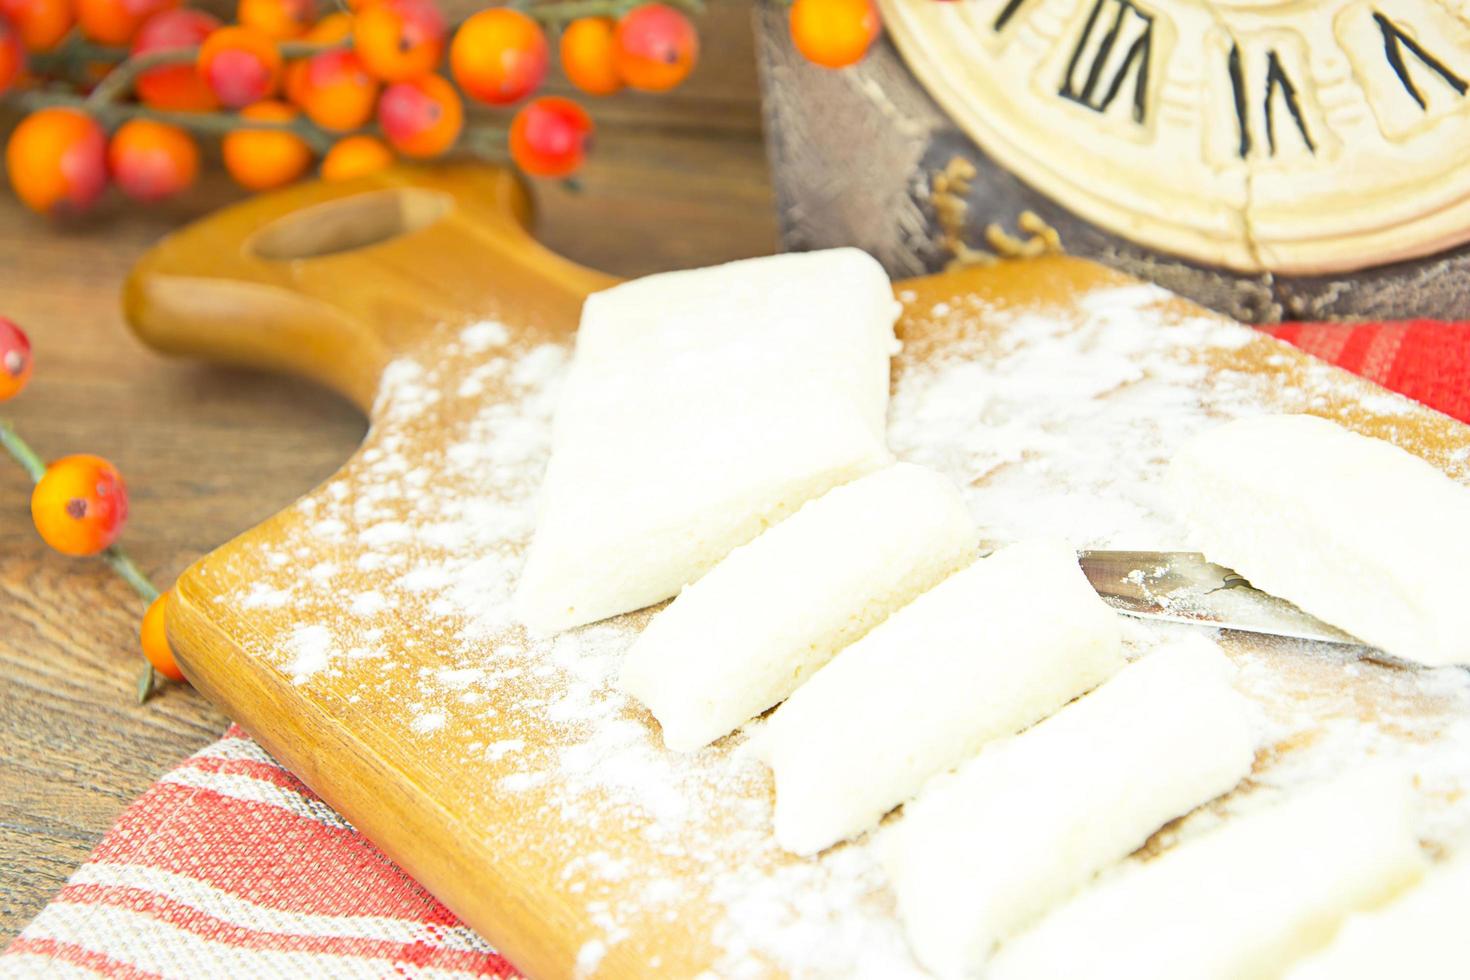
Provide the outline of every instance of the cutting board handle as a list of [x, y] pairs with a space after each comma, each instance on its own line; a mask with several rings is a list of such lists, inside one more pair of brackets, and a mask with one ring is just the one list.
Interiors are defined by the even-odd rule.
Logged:
[[610, 285], [614, 279], [570, 262], [541, 247], [529, 234], [532, 207], [524, 184], [510, 171], [477, 163], [426, 168], [403, 166], [342, 183], [308, 182], [226, 208], [165, 238], [136, 265], [124, 288], [124, 312], [135, 333], [148, 345], [167, 353], [303, 374], [341, 392], [365, 410], [370, 408], [382, 370], [393, 358], [414, 347], [441, 325], [520, 313], [519, 322], [566, 321], [588, 292]]

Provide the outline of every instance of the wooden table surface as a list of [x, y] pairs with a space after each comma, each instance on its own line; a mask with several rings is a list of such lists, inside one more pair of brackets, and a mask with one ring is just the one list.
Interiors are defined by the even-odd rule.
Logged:
[[[276, 511], [325, 478], [349, 455], [365, 430], [360, 416], [339, 398], [294, 380], [166, 360], [141, 347], [123, 327], [117, 291], [132, 262], [155, 240], [177, 226], [239, 196], [216, 173], [183, 200], [150, 209], [113, 200], [103, 212], [71, 227], [56, 227], [27, 213], [0, 190], [0, 311], [30, 332], [37, 368], [26, 394], [0, 409], [46, 458], [83, 451], [106, 455], [120, 467], [130, 487], [131, 517], [123, 544], [161, 587], [194, 559]], [[92, 848], [123, 807], [179, 759], [216, 738], [228, 721], [187, 687], [169, 686], [145, 706], [134, 703], [133, 685], [142, 663], [136, 633], [143, 606], [127, 586], [98, 561], [67, 559], [46, 549], [28, 520], [29, 481], [0, 456], [0, 880], [0, 946], [23, 927]], [[700, 22], [705, 57], [682, 89], [662, 97], [621, 96], [591, 105], [601, 130], [581, 195], [542, 185], [539, 235], [555, 249], [583, 263], [627, 276], [771, 251], [776, 245], [774, 209], [763, 155], [747, 2], [716, 2]]]

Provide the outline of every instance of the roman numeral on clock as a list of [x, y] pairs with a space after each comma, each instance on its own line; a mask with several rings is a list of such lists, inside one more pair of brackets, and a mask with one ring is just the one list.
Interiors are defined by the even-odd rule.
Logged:
[[[1278, 149], [1278, 120], [1283, 111], [1297, 131], [1302, 144], [1314, 156], [1317, 146], [1303, 111], [1297, 83], [1292, 80], [1276, 48], [1267, 49], [1262, 104], [1263, 128], [1270, 156], [1276, 156]], [[1233, 42], [1226, 60], [1239, 132], [1238, 154], [1243, 159], [1249, 156], [1255, 144], [1252, 128], [1250, 94], [1240, 46]]]
[[1375, 11], [1371, 16], [1382, 34], [1386, 59], [1405, 90], [1423, 110], [1428, 111], [1426, 99], [1420, 91], [1408, 69], [1404, 56], [1405, 48], [1423, 65], [1436, 75], [1460, 97], [1467, 93], [1467, 82], [1448, 68], [1444, 63], [1430, 54], [1396, 24], [1380, 12]]
[[1130, 113], [1135, 122], [1142, 123], [1146, 117], [1149, 76], [1154, 39], [1154, 14], [1140, 8], [1130, 0], [1095, 0], [1068, 62], [1059, 92], [1061, 97], [1099, 113], [1104, 113], [1131, 81]]

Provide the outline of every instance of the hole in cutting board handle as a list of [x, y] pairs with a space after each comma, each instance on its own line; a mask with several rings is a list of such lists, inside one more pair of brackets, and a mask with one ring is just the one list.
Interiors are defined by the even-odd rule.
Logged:
[[365, 248], [417, 231], [432, 224], [449, 212], [454, 203], [448, 194], [416, 188], [393, 188], [360, 194], [315, 205], [277, 219], [254, 234], [247, 244], [247, 251], [267, 260], [286, 261], [325, 256]]

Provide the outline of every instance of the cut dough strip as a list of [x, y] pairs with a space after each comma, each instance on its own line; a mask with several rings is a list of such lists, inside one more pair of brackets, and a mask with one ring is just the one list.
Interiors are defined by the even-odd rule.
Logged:
[[1112, 674], [1122, 665], [1118, 619], [1088, 585], [1070, 548], [1059, 542], [1035, 541], [1011, 546], [956, 573], [897, 612], [822, 668], [778, 709], [756, 740], [756, 751], [771, 765], [776, 783], [775, 835], [782, 848], [807, 855], [874, 827], [885, 812], [912, 796], [929, 776], [961, 763], [989, 740], [1018, 731]]
[[890, 464], [884, 429], [897, 310], [888, 277], [876, 260], [854, 248], [750, 259], [712, 268], [651, 276], [596, 293], [585, 302], [573, 363], [557, 406], [550, 459], [541, 492], [538, 526], [516, 594], [517, 614], [528, 627], [541, 632], [567, 628], [656, 603], [698, 578], [724, 555], [832, 487]]
[[1463, 855], [1430, 874], [1424, 882], [1381, 910], [1352, 916], [1344, 924], [1328, 947], [1288, 972], [1286, 980], [1383, 980], [1392, 976], [1420, 980], [1461, 980], [1470, 975], [1470, 931], [1465, 928], [1466, 909], [1470, 907], [1470, 855]]
[[1470, 662], [1470, 562], [1470, 491], [1421, 459], [1386, 442], [1361, 436], [1325, 419], [1301, 414], [1245, 419], [1210, 430], [1190, 441], [1173, 460], [1168, 477], [1169, 491], [1196, 544], [1211, 560], [1236, 570], [1258, 588], [1282, 596], [1312, 614], [1396, 656], [1432, 665]]
[[[1424, 862], [1412, 826], [1412, 798], [1407, 779], [1398, 773], [1369, 769], [1302, 792], [1281, 804], [1242, 817], [1081, 894], [1004, 948], [992, 963], [991, 980], [1037, 980], [1084, 976], [1096, 980], [1262, 980], [1279, 976], [1287, 964], [1324, 943], [1344, 915], [1388, 899], [1420, 876]], [[1412, 975], [1395, 969], [1384, 976]]]
[[[989, 746], [952, 776], [937, 780], [911, 805], [884, 842], [884, 859], [912, 948], [922, 964], [941, 977], [977, 976], [997, 943], [1024, 928], [1095, 875], [1137, 849], [1164, 823], [1231, 789], [1251, 770], [1256, 736], [1250, 703], [1232, 688], [1233, 667], [1212, 642], [1190, 636], [1130, 665], [1102, 687], [1015, 738]], [[1087, 970], [1053, 973], [1051, 977], [1092, 976]]]
[[660, 721], [666, 746], [682, 752], [700, 748], [786, 698], [814, 671], [901, 606], [976, 558], [979, 532], [956, 487], [940, 474], [911, 464], [899, 464], [830, 491], [756, 539], [734, 551], [654, 618], [626, 656], [620, 686], [647, 706]]

